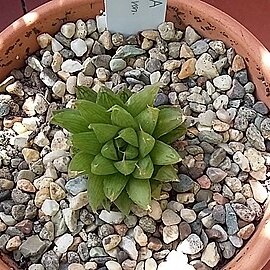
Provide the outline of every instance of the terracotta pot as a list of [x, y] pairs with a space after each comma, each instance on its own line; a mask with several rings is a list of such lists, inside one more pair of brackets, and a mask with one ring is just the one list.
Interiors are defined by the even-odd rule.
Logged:
[[[258, 99], [264, 101], [270, 108], [270, 98], [268, 98], [270, 91], [269, 85], [270, 81], [270, 54], [256, 38], [245, 28], [229, 16], [209, 5], [203, 2], [196, 0], [168, 0], [169, 4], [168, 8], [167, 19], [175, 22], [178, 27], [183, 28], [187, 25], [191, 25], [203, 36], [214, 39], [221, 39], [229, 46], [234, 47], [239, 54], [243, 56], [247, 63], [251, 79], [256, 85], [257, 90], [256, 92]], [[39, 33], [44, 32], [55, 33], [63, 23], [70, 21], [74, 21], [80, 18], [85, 19], [92, 17], [93, 19], [103, 8], [103, 0], [60, 0], [50, 2], [34, 10], [15, 22], [0, 34], [0, 80], [4, 79], [12, 69], [22, 66], [26, 57], [38, 49], [36, 38]], [[253, 237], [235, 258], [224, 267], [223, 270], [259, 270], [263, 268], [270, 258], [269, 252], [270, 248], [270, 226], [269, 222], [270, 212], [270, 207], [267, 206], [263, 220], [260, 223]], [[5, 266], [0, 260], [0, 270], [9, 269], [13, 269]]]

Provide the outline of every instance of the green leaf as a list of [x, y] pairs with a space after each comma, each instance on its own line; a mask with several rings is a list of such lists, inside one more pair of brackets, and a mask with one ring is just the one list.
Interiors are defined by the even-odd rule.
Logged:
[[93, 155], [96, 155], [101, 152], [100, 151], [102, 146], [99, 142], [94, 132], [92, 132], [94, 131], [88, 132], [73, 134], [72, 137], [72, 142], [74, 147], [80, 150]]
[[88, 192], [89, 203], [93, 211], [96, 213], [97, 209], [101, 206], [102, 206], [105, 201], [106, 203], [106, 197], [103, 190], [103, 177], [98, 176], [96, 175], [91, 174], [89, 175], [88, 184], [87, 192]]
[[139, 152], [138, 148], [131, 145], [128, 145], [125, 151], [125, 156], [127, 160], [133, 159], [138, 157]]
[[100, 143], [103, 144], [108, 141], [114, 138], [118, 132], [121, 128], [113, 125], [108, 124], [96, 123], [94, 124], [90, 124], [89, 128], [93, 129]]
[[115, 141], [111, 140], [104, 144], [104, 145], [101, 150], [101, 155], [102, 153], [103, 157], [107, 158], [111, 160], [118, 160], [118, 157], [117, 152], [115, 147], [114, 142]]
[[187, 130], [187, 129], [184, 123], [178, 127], [165, 135], [159, 138], [159, 140], [164, 142], [168, 144], [170, 144], [179, 139], [184, 135], [186, 134]]
[[100, 175], [108, 175], [116, 173], [117, 171], [113, 164], [113, 161], [107, 159], [100, 154], [97, 154], [91, 164], [91, 171], [93, 174]]
[[183, 115], [181, 109], [178, 107], [167, 107], [169, 108], [164, 108], [160, 110], [158, 119], [156, 127], [154, 131], [153, 135], [156, 139], [170, 132], [175, 129], [183, 123], [184, 119], [183, 120]]
[[91, 166], [92, 161], [94, 160], [94, 156], [84, 152], [81, 151], [74, 155], [74, 156], [69, 164], [69, 171], [86, 172], [86, 173], [90, 172]]
[[132, 203], [132, 202], [127, 193], [124, 189], [123, 191], [119, 196], [114, 202], [118, 209], [127, 216], [129, 215]]
[[138, 129], [138, 125], [137, 123], [131, 114], [123, 108], [118, 105], [114, 105], [110, 110], [111, 112], [111, 120], [113, 124], [123, 128], [131, 127], [137, 130]]
[[128, 110], [131, 114], [131, 115], [135, 117], [139, 114], [149, 106], [153, 106], [155, 100], [159, 90], [159, 84], [155, 84], [155, 85], [146, 86], [144, 89], [134, 94], [130, 97], [126, 103]]
[[160, 141], [156, 140], [155, 145], [150, 155], [154, 165], [168, 165], [175, 164], [181, 161], [182, 160], [180, 156], [175, 149], [168, 145]]
[[120, 89], [117, 93], [116, 95], [125, 103], [126, 103], [126, 102], [130, 97], [132, 94], [132, 93], [129, 89], [125, 87], [125, 88]]
[[116, 174], [107, 176], [104, 177], [104, 183], [103, 181], [104, 187], [104, 192], [107, 198], [112, 202], [116, 200], [121, 193], [125, 187], [127, 183], [129, 178], [119, 173]]
[[88, 125], [94, 123], [103, 123], [110, 124], [111, 122], [110, 117], [110, 113], [103, 107], [93, 102], [85, 100], [77, 100], [75, 104], [76, 104], [77, 109], [79, 110], [81, 115], [87, 120], [88, 124]]
[[135, 167], [137, 161], [135, 160], [123, 160], [121, 161], [115, 162], [114, 165], [117, 170], [124, 175], [128, 175], [132, 173], [134, 171]]
[[141, 129], [145, 131], [147, 133], [151, 135], [153, 133], [157, 123], [159, 113], [159, 109], [151, 107], [148, 107], [148, 108], [142, 111], [136, 118]]
[[136, 132], [133, 128], [124, 128], [126, 129], [122, 129], [119, 133], [119, 138], [121, 138], [129, 144], [133, 146], [138, 147], [138, 138]]
[[139, 142], [139, 151], [142, 158], [143, 158], [149, 154], [152, 150], [155, 144], [155, 140], [152, 136], [141, 130], [141, 131], [138, 132]]
[[56, 112], [53, 117], [51, 121], [52, 124], [58, 125], [63, 128], [67, 129], [69, 132], [74, 133], [79, 133], [87, 131], [89, 123], [81, 116], [79, 111], [72, 109], [65, 109], [67, 110], [62, 110], [58, 113]]
[[159, 200], [161, 195], [162, 185], [160, 182], [152, 179], [151, 178], [150, 182], [152, 194], [151, 194], [154, 199]]
[[97, 97], [97, 93], [92, 89], [88, 87], [84, 86], [77, 86], [76, 89], [76, 98], [79, 100], [87, 100], [92, 102], [96, 102]]
[[101, 87], [97, 95], [97, 99], [96, 103], [102, 106], [108, 110], [109, 109], [113, 106], [116, 105], [118, 105], [122, 107], [126, 107], [125, 106], [123, 102], [113, 91], [108, 88], [104, 87]]
[[139, 206], [144, 209], [147, 210], [149, 209], [151, 200], [151, 188], [149, 180], [145, 179], [139, 179], [131, 178], [128, 183], [126, 189], [129, 196], [132, 201]]
[[179, 178], [177, 174], [177, 170], [171, 165], [165, 165], [167, 166], [162, 166], [158, 171], [156, 175], [152, 178], [154, 179], [163, 182], [168, 182], [179, 181]]
[[147, 179], [151, 178], [154, 171], [154, 167], [151, 159], [149, 155], [146, 156], [146, 157], [138, 161], [137, 165], [136, 166], [135, 170], [132, 175], [133, 175], [134, 178], [141, 179]]

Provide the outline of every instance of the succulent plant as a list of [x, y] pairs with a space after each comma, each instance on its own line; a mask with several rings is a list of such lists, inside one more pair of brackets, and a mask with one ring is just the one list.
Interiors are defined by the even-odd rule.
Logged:
[[133, 94], [127, 90], [116, 93], [103, 86], [98, 93], [88, 87], [77, 87], [77, 98], [74, 109], [65, 109], [54, 112], [52, 123], [61, 126], [71, 133], [73, 156], [68, 169], [88, 176], [88, 191], [90, 206], [94, 212], [101, 206], [108, 209], [113, 202], [122, 213], [128, 214], [133, 203], [144, 209], [149, 209], [151, 197], [159, 197], [162, 183], [172, 181], [178, 181], [177, 170], [172, 166], [182, 160], [180, 156], [170, 144], [181, 137], [186, 131], [183, 115], [179, 106], [165, 106], [158, 108], [152, 107], [159, 90], [159, 85], [151, 85], [138, 92]]

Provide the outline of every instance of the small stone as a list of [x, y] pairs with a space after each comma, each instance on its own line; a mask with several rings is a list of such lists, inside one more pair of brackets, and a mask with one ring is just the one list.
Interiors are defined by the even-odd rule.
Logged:
[[162, 215], [162, 210], [160, 205], [157, 201], [153, 200], [152, 200], [150, 205], [151, 209], [148, 214], [149, 216], [155, 220], [160, 220]]
[[181, 68], [181, 70], [178, 76], [179, 79], [182, 80], [191, 76], [195, 73], [195, 68], [196, 60], [195, 58], [191, 58], [189, 59], [185, 62], [183, 64]]
[[99, 38], [99, 42], [103, 45], [106, 50], [111, 50], [113, 48], [112, 37], [111, 33], [110, 32], [106, 30], [107, 31], [105, 31], [101, 34]]
[[68, 270], [85, 270], [84, 266], [81, 264], [77, 263], [73, 263], [68, 266]]
[[[34, 186], [29, 180], [22, 179], [18, 181], [17, 184], [17, 188], [18, 188], [23, 191], [25, 192], [34, 193], [36, 190]], [[1, 180], [0, 178], [0, 182], [1, 184]]]
[[43, 254], [43, 253], [46, 248], [46, 244], [45, 242], [40, 240], [40, 238], [36, 235], [32, 235], [34, 236], [30, 236], [26, 241], [24, 241], [20, 247], [20, 251], [24, 257], [32, 257], [34, 256]]
[[173, 211], [169, 209], [167, 209], [163, 212], [162, 216], [162, 220], [165, 225], [168, 226], [179, 224], [181, 222], [181, 218]]
[[233, 257], [235, 253], [236, 249], [235, 248], [230, 241], [226, 241], [228, 242], [219, 243], [219, 246], [222, 251], [222, 254], [225, 259], [229, 259]]
[[56, 83], [58, 79], [56, 75], [52, 70], [48, 68], [44, 68], [40, 74], [40, 78], [41, 80], [46, 86], [51, 87]]
[[213, 40], [215, 41], [211, 41], [209, 44], [210, 48], [212, 49], [218, 54], [222, 55], [226, 53], [226, 47], [224, 43], [224, 42], [218, 40]]
[[179, 238], [179, 232], [178, 227], [177, 225], [173, 225], [171, 226], [165, 226], [163, 229], [162, 236], [163, 234], [163, 239], [164, 243], [168, 244], [174, 241]]
[[249, 183], [251, 187], [254, 197], [255, 200], [260, 203], [264, 203], [268, 196], [268, 194], [266, 188], [258, 181], [250, 180]]
[[232, 80], [230, 76], [228, 75], [222, 75], [220, 76], [219, 76], [213, 79], [213, 82], [215, 86], [216, 87], [222, 91], [226, 91], [230, 89], [232, 84]]
[[11, 94], [15, 95], [19, 97], [23, 97], [24, 95], [23, 86], [21, 82], [17, 81], [13, 83], [8, 85], [6, 88], [6, 91]]
[[59, 201], [63, 200], [66, 196], [65, 192], [57, 183], [53, 182], [51, 182], [50, 185], [50, 196], [52, 200]]
[[244, 240], [245, 240], [249, 239], [255, 230], [255, 228], [254, 224], [251, 223], [251, 224], [244, 226], [246, 227], [241, 228], [237, 234], [237, 236]]
[[58, 52], [57, 52], [55, 53], [54, 54], [52, 60], [51, 66], [53, 71], [55, 72], [59, 72], [61, 68], [62, 62], [63, 64], [63, 59], [62, 55]]
[[19, 236], [15, 236], [10, 239], [8, 241], [6, 245], [6, 250], [12, 252], [10, 251], [14, 251], [16, 250], [20, 247], [21, 243], [21, 240]]
[[169, 104], [168, 103], [168, 96], [163, 93], [158, 93], [158, 94], [154, 103], [154, 106], [157, 107], [161, 105]]
[[67, 233], [59, 237], [54, 241], [55, 243], [57, 252], [62, 253], [62, 254], [65, 253], [72, 244], [73, 242], [73, 236], [70, 234]]
[[194, 187], [195, 182], [188, 176], [184, 174], [179, 174], [179, 182], [173, 182], [172, 185], [173, 189], [177, 192], [181, 193], [186, 192], [190, 190]]
[[29, 266], [28, 270], [44, 270], [44, 268], [42, 264], [33, 264]]
[[261, 101], [257, 101], [254, 105], [253, 108], [254, 110], [263, 115], [266, 115], [269, 111], [268, 107], [262, 102]]
[[239, 230], [238, 226], [237, 219], [236, 215], [233, 209], [230, 204], [225, 204], [225, 210], [226, 212], [225, 217], [227, 228], [228, 234], [231, 235], [235, 234]]
[[218, 263], [220, 259], [220, 254], [219, 256], [218, 250], [216, 244], [217, 243], [211, 242], [213, 243], [209, 243], [205, 249], [202, 254], [201, 261], [208, 265], [210, 267], [215, 267]]
[[58, 270], [59, 268], [59, 259], [58, 257], [53, 250], [51, 250], [47, 252], [42, 256], [41, 262], [45, 268], [46, 269], [54, 270]]
[[203, 130], [198, 134], [198, 136], [199, 140], [203, 142], [203, 141], [211, 144], [218, 144], [223, 142], [223, 137], [219, 134], [213, 131]]
[[230, 129], [230, 125], [227, 123], [225, 123], [219, 120], [215, 119], [212, 122], [214, 131], [220, 132], [224, 132], [229, 130]]
[[119, 224], [123, 221], [125, 217], [122, 213], [118, 212], [111, 211], [109, 212], [105, 210], [102, 210], [99, 216], [99, 218], [107, 223], [114, 225], [115, 224]]
[[50, 43], [52, 39], [52, 37], [47, 33], [43, 33], [38, 36], [37, 37], [37, 42], [41, 49], [42, 48], [46, 48]]
[[246, 66], [244, 60], [241, 56], [237, 54], [234, 58], [232, 64], [232, 69], [235, 73], [236, 72], [240, 71], [246, 68]]
[[219, 75], [215, 65], [214, 65], [212, 56], [210, 54], [206, 53], [205, 53], [200, 56], [195, 65], [197, 75], [202, 76], [204, 76], [210, 79], [212, 79], [218, 76]]
[[89, 203], [88, 196], [87, 192], [82, 192], [78, 194], [74, 197], [69, 200], [70, 202], [70, 208], [75, 211], [80, 209], [87, 205]]
[[140, 226], [136, 226], [134, 229], [134, 238], [137, 243], [141, 246], [142, 246], [142, 247], [147, 245], [148, 241], [148, 237], [147, 236], [144, 232]]
[[61, 33], [67, 38], [71, 38], [73, 37], [75, 33], [76, 25], [74, 23], [70, 22], [69, 23], [63, 24], [61, 27]]
[[132, 260], [137, 260], [138, 256], [138, 251], [137, 251], [135, 242], [130, 238], [128, 237], [123, 237], [122, 240], [119, 245], [129, 256]]
[[83, 69], [83, 66], [77, 61], [75, 60], [69, 59], [65, 61], [64, 61], [62, 65], [61, 64], [61, 69], [66, 72], [70, 73], [74, 73], [79, 71]]
[[67, 79], [66, 84], [66, 88], [67, 92], [71, 94], [75, 94], [76, 92], [76, 84], [77, 80], [76, 76], [71, 76]]
[[77, 218], [77, 213], [70, 208], [66, 208], [62, 210], [63, 218], [65, 222], [65, 223], [70, 231], [72, 232], [76, 231], [77, 227], [77, 222], [78, 216]]
[[121, 58], [119, 59], [124, 59], [129, 57], [133, 57], [144, 54], [145, 52], [145, 50], [135, 47], [137, 46], [131, 45], [125, 45], [121, 47], [116, 51], [116, 53], [113, 58], [116, 59]]
[[147, 233], [154, 233], [156, 230], [156, 225], [155, 221], [151, 218], [147, 216], [142, 217], [139, 221], [139, 224], [142, 229]]
[[56, 201], [47, 199], [43, 202], [41, 209], [45, 215], [51, 216], [55, 215], [58, 211], [59, 209], [59, 205]]
[[165, 22], [163, 23], [158, 26], [158, 30], [161, 37], [163, 39], [167, 41], [174, 39], [176, 34], [175, 29], [174, 23], [170, 22]]
[[63, 46], [59, 41], [54, 38], [52, 38], [51, 42], [52, 50], [53, 52], [57, 52], [61, 51], [64, 47]]
[[265, 151], [266, 147], [265, 149], [264, 139], [261, 135], [259, 130], [257, 129], [255, 125], [251, 124], [249, 128], [247, 130], [246, 134], [247, 138], [251, 145], [255, 148], [260, 151]]
[[210, 180], [214, 183], [218, 183], [224, 179], [227, 175], [227, 173], [222, 170], [218, 168], [211, 167], [207, 169], [206, 173]]
[[87, 33], [88, 28], [87, 30], [87, 24], [82, 20], [80, 19], [76, 21], [76, 25], [75, 36], [73, 37], [85, 39], [85, 36], [86, 38], [88, 31]]
[[116, 234], [113, 234], [108, 236], [104, 238], [103, 237], [102, 243], [105, 250], [105, 251], [109, 251], [117, 247], [121, 241], [122, 240], [121, 236], [120, 236]]
[[53, 93], [58, 97], [60, 97], [58, 98], [64, 97], [66, 89], [66, 87], [65, 83], [61, 81], [57, 81], [52, 88]]
[[193, 44], [195, 42], [200, 39], [201, 39], [201, 38], [191, 26], [187, 26], [187, 28], [185, 30], [185, 40], [188, 44], [189, 45]]
[[145, 268], [143, 269], [148, 270], [155, 270], [157, 269], [157, 265], [156, 261], [152, 258], [150, 258], [146, 260], [145, 263]]
[[78, 178], [71, 179], [66, 183], [65, 187], [68, 192], [75, 196], [76, 195], [81, 192], [85, 191], [87, 187], [87, 182], [86, 178], [85, 178], [81, 176], [76, 177]]
[[126, 63], [123, 59], [112, 59], [110, 62], [110, 68], [112, 72], [117, 72], [122, 70], [125, 69], [127, 64]]
[[236, 164], [238, 164], [242, 171], [247, 172], [251, 171], [250, 170], [249, 162], [247, 158], [239, 151], [238, 151], [233, 155], [233, 159]]
[[229, 102], [229, 99], [227, 95], [221, 95], [219, 96], [215, 99], [213, 103], [213, 107], [217, 110], [224, 109], [226, 109]]
[[227, 92], [228, 97], [231, 99], [239, 99], [243, 98], [245, 94], [245, 90], [243, 86], [240, 84], [238, 80], [234, 79], [233, 82], [232, 88]]
[[199, 40], [197, 41], [190, 46], [192, 47], [190, 47], [195, 55], [200, 55], [207, 52], [209, 48], [209, 46], [207, 42], [203, 40]]
[[22, 151], [22, 153], [24, 157], [25, 160], [28, 164], [36, 161], [40, 158], [39, 152], [36, 150], [28, 148], [24, 148]]
[[185, 43], [181, 46], [180, 53], [180, 58], [194, 58], [194, 54], [190, 47], [186, 44]]
[[121, 265], [117, 262], [113, 261], [107, 261], [105, 264], [108, 270], [122, 270], [122, 269]]
[[191, 223], [195, 221], [197, 216], [196, 215], [195, 211], [190, 209], [182, 209], [180, 213], [181, 216], [187, 223]]
[[234, 203], [233, 205], [232, 203], [232, 207], [237, 215], [243, 220], [250, 223], [251, 222], [255, 219], [255, 212], [246, 206], [242, 204], [238, 203]]
[[13, 188], [14, 186], [14, 182], [10, 180], [2, 178], [0, 178], [0, 189], [1, 191], [5, 190], [9, 190]]
[[43, 66], [41, 64], [39, 60], [36, 56], [30, 56], [29, 58], [28, 56], [27, 62], [30, 67], [34, 70], [40, 72], [43, 70]]
[[177, 250], [182, 252], [185, 254], [189, 254], [191, 255], [196, 254], [199, 252], [203, 249], [203, 244], [199, 236], [195, 234], [190, 234], [185, 240], [178, 245]]

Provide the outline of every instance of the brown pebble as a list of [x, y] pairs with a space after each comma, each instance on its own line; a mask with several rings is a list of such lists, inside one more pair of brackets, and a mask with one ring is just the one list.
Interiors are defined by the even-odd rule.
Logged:
[[34, 186], [30, 181], [25, 179], [22, 179], [18, 181], [17, 184], [17, 188], [23, 191], [31, 193], [34, 193], [36, 190]]
[[211, 185], [211, 182], [209, 178], [205, 175], [202, 176], [196, 180], [202, 189], [209, 189]]
[[121, 236], [125, 236], [127, 231], [128, 231], [128, 227], [124, 224], [117, 224], [119, 225], [114, 225], [114, 228], [117, 234], [119, 234]]
[[16, 250], [20, 247], [21, 243], [21, 240], [19, 236], [15, 236], [13, 237], [7, 242], [6, 246], [6, 250], [8, 251], [12, 251]]
[[180, 240], [183, 240], [188, 237], [191, 233], [192, 232], [191, 229], [190, 225], [187, 222], [183, 221], [185, 222], [181, 222], [179, 225], [179, 236]]
[[246, 68], [246, 66], [244, 60], [240, 55], [236, 55], [233, 60], [232, 65], [232, 70], [235, 72], [237, 72], [242, 70]]
[[250, 224], [240, 229], [238, 233], [237, 232], [237, 236], [245, 240], [249, 239], [255, 230], [255, 227], [253, 223]]
[[196, 59], [194, 58], [190, 58], [192, 59], [189, 59], [185, 62], [183, 64], [181, 68], [181, 70], [178, 76], [178, 78], [182, 80], [183, 79], [188, 78], [188, 77], [193, 75], [195, 73], [195, 69]]
[[162, 248], [162, 244], [161, 240], [158, 240], [160, 239], [154, 237], [150, 237], [149, 240], [148, 246], [147, 247], [152, 250], [157, 251], [158, 251]]
[[217, 202], [219, 204], [224, 205], [229, 202], [229, 200], [219, 193], [214, 193], [213, 196], [213, 200]]
[[32, 221], [28, 220], [24, 220], [20, 222], [15, 225], [15, 227], [19, 229], [23, 234], [30, 234], [32, 231], [33, 225]]

